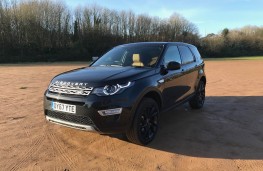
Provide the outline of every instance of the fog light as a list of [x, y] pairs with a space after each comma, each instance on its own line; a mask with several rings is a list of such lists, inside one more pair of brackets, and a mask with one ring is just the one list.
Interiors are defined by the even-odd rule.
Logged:
[[114, 109], [101, 110], [97, 112], [102, 116], [115, 115], [123, 113], [122, 112], [122, 108], [116, 108]]

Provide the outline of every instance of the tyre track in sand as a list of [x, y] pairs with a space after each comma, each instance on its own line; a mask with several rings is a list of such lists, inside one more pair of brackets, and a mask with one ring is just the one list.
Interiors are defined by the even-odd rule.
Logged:
[[115, 138], [111, 137], [107, 135], [99, 135], [97, 139], [92, 143], [91, 143], [87, 149], [91, 152], [99, 156], [98, 157], [99, 159], [103, 161], [101, 166], [103, 168], [107, 167], [110, 170], [125, 170], [125, 166], [129, 165], [129, 168], [132, 168], [133, 165], [137, 165], [135, 163], [129, 162], [119, 156], [119, 151], [127, 145], [127, 142], [119, 142], [119, 140]]
[[[29, 150], [28, 150], [24, 153], [23, 154], [19, 160], [18, 159], [15, 165], [12, 165], [6, 168], [5, 170], [10, 170], [14, 171], [26, 166], [26, 165], [31, 163], [30, 157], [31, 158], [33, 154], [37, 153], [41, 147], [41, 145], [43, 142], [45, 138], [45, 136], [41, 136], [35, 140], [30, 146]], [[10, 158], [10, 162], [7, 163], [9, 163], [13, 162], [12, 161]]]
[[111, 155], [116, 149], [116, 142], [113, 141], [115, 140], [107, 136], [106, 136], [102, 138], [101, 141], [102, 146], [105, 153], [108, 157], [106, 158], [107, 160], [107, 164], [108, 162], [109, 168], [110, 170], [114, 170], [120, 167], [121, 165], [120, 160], [117, 158], [112, 157], [112, 155]]
[[69, 168], [72, 169], [77, 170], [77, 167], [75, 163], [72, 159], [72, 157], [68, 155], [68, 151], [66, 147], [66, 145], [61, 143], [63, 140], [58, 138], [57, 135], [54, 134], [53, 130], [47, 128], [47, 131], [45, 132], [49, 132], [45, 134], [47, 134], [49, 140], [50, 140], [53, 145], [54, 151], [55, 149], [58, 153], [58, 155], [60, 155], [64, 161], [68, 164]]
[[[110, 170], [120, 170], [120, 171], [124, 170], [128, 168], [131, 170], [138, 170], [138, 168], [144, 168], [143, 164], [142, 163], [133, 161], [134, 158], [141, 158], [141, 160], [144, 160], [144, 157], [132, 154], [131, 156], [125, 152], [120, 152], [128, 148], [135, 148], [133, 147], [138, 145], [131, 144], [128, 142], [123, 141], [106, 135], [99, 137], [93, 144], [89, 145], [89, 150], [98, 155], [101, 156], [101, 160], [103, 160], [103, 162], [101, 162], [103, 168], [107, 167]], [[124, 157], [125, 154], [127, 154], [127, 157]]]

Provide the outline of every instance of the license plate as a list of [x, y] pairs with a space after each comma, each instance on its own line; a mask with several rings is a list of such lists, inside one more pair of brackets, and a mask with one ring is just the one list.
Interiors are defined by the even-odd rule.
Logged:
[[52, 109], [56, 111], [59, 111], [69, 113], [75, 114], [76, 112], [76, 107], [75, 105], [71, 105], [57, 102], [52, 102], [51, 105]]

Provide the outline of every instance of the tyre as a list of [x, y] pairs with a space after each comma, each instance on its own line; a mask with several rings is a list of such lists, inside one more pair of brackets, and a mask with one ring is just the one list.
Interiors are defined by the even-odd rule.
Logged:
[[136, 111], [134, 119], [131, 127], [126, 133], [126, 135], [129, 141], [136, 144], [142, 145], [146, 145], [148, 144], [154, 139], [158, 129], [159, 109], [159, 107], [155, 100], [154, 100], [150, 98], [143, 98], [143, 99], [140, 103]]
[[194, 109], [199, 109], [203, 107], [205, 100], [205, 85], [204, 81], [200, 81], [197, 89], [194, 96], [189, 102], [190, 107]]

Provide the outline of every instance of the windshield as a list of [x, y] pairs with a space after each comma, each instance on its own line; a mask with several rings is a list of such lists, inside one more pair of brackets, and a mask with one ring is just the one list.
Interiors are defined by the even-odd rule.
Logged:
[[156, 64], [161, 54], [163, 47], [164, 46], [158, 45], [135, 45], [131, 46], [121, 46], [114, 48], [108, 52], [96, 61], [92, 66], [119, 66], [123, 67], [127, 66], [140, 67], [154, 67]]

